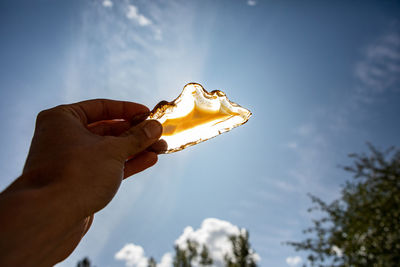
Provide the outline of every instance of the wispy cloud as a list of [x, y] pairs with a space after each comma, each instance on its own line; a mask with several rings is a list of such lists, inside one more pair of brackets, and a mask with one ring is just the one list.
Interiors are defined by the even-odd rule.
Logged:
[[395, 29], [379, 38], [373, 43], [367, 46], [363, 53], [363, 58], [356, 64], [355, 71], [355, 75], [359, 82], [357, 89], [360, 98], [362, 98], [367, 101], [371, 101], [375, 95], [390, 90], [399, 90], [400, 82], [400, 33], [399, 29]]
[[[356, 67], [350, 70], [354, 76], [356, 83], [348, 85], [350, 89], [343, 97], [342, 103], [331, 106], [317, 107], [310, 118], [297, 126], [293, 131], [293, 136], [283, 146], [290, 148], [294, 159], [288, 172], [288, 179], [284, 183], [276, 181], [273, 185], [283, 192], [298, 192], [302, 194], [309, 192], [321, 197], [327, 202], [338, 197], [340, 193], [340, 184], [347, 178], [336, 165], [346, 163], [346, 154], [367, 140], [368, 136], [358, 121], [371, 115], [371, 104], [379, 97], [385, 97], [385, 93], [399, 90], [400, 86], [400, 32], [389, 27], [390, 29], [360, 50], [362, 55], [351, 67]], [[296, 266], [301, 264], [301, 257], [287, 257], [286, 261], [289, 266]], [[298, 214], [308, 220], [310, 216], [304, 210]], [[333, 247], [332, 251], [341, 256], [341, 249]]]
[[291, 267], [295, 267], [300, 265], [302, 261], [302, 258], [299, 256], [296, 256], [292, 257], [287, 257], [286, 259], [286, 263]]
[[[281, 181], [275, 185], [282, 190], [288, 192], [310, 192], [327, 195], [328, 191], [332, 192], [332, 187], [328, 190], [324, 189], [323, 182], [324, 177], [331, 171], [331, 168], [336, 168], [336, 166], [331, 154], [326, 151], [333, 152], [326, 127], [326, 125], [321, 125], [316, 128], [317, 122], [308, 122], [298, 126], [298, 127], [293, 130], [295, 141], [290, 141], [284, 145], [291, 150], [296, 159], [292, 164], [293, 168], [289, 168], [288, 172], [289, 176], [289, 180], [284, 183]], [[327, 115], [320, 115], [324, 117]]]
[[[399, 90], [400, 86], [400, 32], [391, 28], [388, 32], [377, 38], [373, 43], [366, 45], [366, 48], [362, 50], [362, 56], [356, 64], [354, 72], [357, 84], [349, 93], [349, 97], [343, 103], [340, 107], [324, 107], [314, 113], [312, 119], [299, 125], [294, 131], [294, 138], [284, 145], [292, 150], [297, 159], [293, 165], [294, 168], [290, 170], [291, 181], [296, 188], [302, 192], [306, 191], [320, 195], [324, 195], [329, 199], [336, 196], [335, 190], [330, 189], [324, 187], [323, 182], [325, 178], [331, 176], [334, 171], [341, 162], [336, 160], [335, 155], [336, 151], [341, 148], [334, 146], [335, 140], [342, 139], [343, 134], [348, 134], [353, 129], [352, 120], [356, 119], [354, 114], [361, 114], [360, 110], [364, 110], [366, 104], [373, 102], [381, 95], [385, 92]], [[341, 151], [341, 158], [352, 151]], [[359, 140], [363, 142], [366, 140]]]
[[104, 0], [102, 4], [103, 4], [104, 7], [112, 7], [113, 6], [113, 2], [109, 0]]
[[135, 6], [131, 4], [129, 6], [128, 4], [127, 10], [126, 17], [135, 21], [141, 26], [147, 26], [152, 24], [152, 21], [148, 18], [139, 12], [138, 7]]
[[[126, 17], [129, 1], [113, 1], [113, 8], [105, 8], [102, 1], [86, 1], [86, 8], [82, 10], [81, 17], [74, 38], [74, 45], [69, 48], [64, 74], [63, 94], [60, 101], [68, 103], [93, 98], [107, 98], [120, 99], [142, 103], [151, 108], [161, 100], [172, 100], [178, 95], [187, 81], [199, 81], [202, 76], [204, 63], [208, 52], [208, 35], [204, 34], [198, 34], [195, 27], [200, 15], [205, 21], [203, 26], [209, 27], [212, 20], [204, 19], [205, 14], [199, 14], [191, 2], [170, 0], [165, 2], [155, 1], [145, 1], [143, 5], [137, 5], [139, 11], [151, 20], [152, 24], [144, 27]], [[130, 187], [131, 192], [125, 194], [122, 188], [118, 196], [111, 205], [118, 203], [115, 207], [106, 209], [97, 218], [101, 220], [101, 224], [94, 224], [90, 232], [91, 237], [84, 240], [77, 253], [87, 254], [87, 250], [95, 258], [102, 253], [114, 229], [125, 216], [127, 211], [133, 209], [131, 203], [143, 195], [143, 189], [146, 181], [135, 181], [135, 186]], [[185, 155], [181, 154], [174, 158], [175, 173], [179, 173], [184, 167]], [[161, 161], [157, 167], [160, 174], [164, 165]], [[164, 178], [160, 183], [169, 183]]]
[[[202, 74], [208, 48], [207, 34], [197, 35], [195, 25], [200, 15], [191, 3], [171, 1], [161, 3], [157, 1], [147, 2], [143, 6], [133, 6], [129, 1], [113, 2], [113, 9], [103, 7], [103, 2], [91, 2], [89, 7], [83, 11], [82, 21], [80, 33], [76, 38], [76, 45], [71, 48], [65, 76], [65, 101], [70, 102], [87, 98], [112, 96], [154, 105], [159, 101], [166, 98], [173, 99], [178, 94], [187, 81], [199, 81]], [[205, 25], [212, 23], [213, 19], [205, 19], [202, 13], [202, 17]]]
[[299, 136], [303, 137], [307, 137], [310, 136], [310, 135], [315, 133], [315, 128], [313, 124], [309, 123], [306, 123], [301, 125], [296, 129], [295, 133], [296, 132]]
[[[227, 221], [214, 218], [207, 218], [202, 223], [199, 229], [195, 230], [190, 226], [186, 227], [180, 237], [175, 242], [176, 245], [182, 249], [187, 249], [187, 240], [196, 241], [201, 247], [204, 243], [209, 248], [210, 256], [214, 261], [212, 266], [219, 267], [224, 267], [224, 256], [227, 255], [232, 256], [232, 247], [228, 236], [240, 234], [243, 230]], [[147, 260], [142, 247], [132, 244], [126, 244], [120, 251], [116, 253], [115, 257], [116, 259], [125, 261], [127, 267], [141, 267], [146, 266]], [[172, 254], [169, 252], [164, 254], [159, 264], [156, 265], [159, 267], [171, 267], [173, 262], [172, 258]], [[251, 255], [257, 263], [260, 259], [258, 254], [254, 253]], [[202, 266], [198, 262], [194, 262], [193, 266], [196, 267]]]
[[251, 6], [255, 6], [257, 3], [257, 1], [253, 0], [247, 0], [247, 5]]

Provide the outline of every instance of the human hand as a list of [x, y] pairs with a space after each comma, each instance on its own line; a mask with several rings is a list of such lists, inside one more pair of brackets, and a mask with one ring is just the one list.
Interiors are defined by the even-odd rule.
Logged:
[[[162, 125], [156, 121], [145, 120], [149, 111], [147, 107], [136, 103], [106, 100], [91, 100], [69, 105], [63, 105], [41, 112], [37, 118], [36, 127], [29, 154], [22, 175], [0, 195], [0, 219], [2, 226], [0, 233], [0, 266], [50, 266], [66, 258], [75, 248], [89, 228], [93, 218], [93, 214], [106, 206], [111, 200], [119, 188], [122, 179], [145, 169], [156, 163], [157, 154], [146, 149], [152, 145], [157, 148], [157, 142], [162, 132]], [[139, 123], [131, 128], [132, 117]]]

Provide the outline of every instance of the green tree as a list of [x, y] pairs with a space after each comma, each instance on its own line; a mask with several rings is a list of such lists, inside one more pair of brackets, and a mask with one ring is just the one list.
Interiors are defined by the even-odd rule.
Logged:
[[92, 266], [90, 261], [88, 257], [86, 257], [77, 263], [77, 267], [90, 267]]
[[213, 264], [213, 261], [209, 254], [209, 251], [206, 245], [203, 244], [201, 253], [200, 254], [200, 265], [203, 266], [208, 266]]
[[297, 250], [308, 252], [308, 259], [311, 266], [399, 266], [400, 260], [400, 150], [393, 148], [381, 152], [368, 143], [370, 154], [353, 154], [349, 156], [354, 159], [353, 165], [343, 168], [354, 175], [354, 179], [346, 182], [342, 189], [340, 198], [328, 204], [317, 197], [310, 195], [315, 206], [308, 211], [320, 210], [324, 215], [319, 219], [313, 221], [313, 226], [303, 231], [307, 234], [312, 236], [300, 242], [287, 242]]
[[154, 258], [153, 257], [150, 257], [149, 261], [148, 259], [148, 267], [156, 267], [157, 265], [157, 264]]
[[234, 256], [225, 255], [224, 259], [227, 267], [256, 267], [255, 252], [251, 248], [249, 241], [249, 234], [247, 230], [246, 230], [237, 235], [230, 236], [230, 240], [232, 245], [232, 255]]
[[186, 242], [187, 248], [185, 249], [181, 249], [177, 244], [175, 247], [175, 252], [174, 261], [173, 263], [174, 267], [190, 267], [192, 266], [192, 262], [197, 258], [198, 254], [197, 250], [198, 246], [197, 242], [191, 240], [187, 240]]

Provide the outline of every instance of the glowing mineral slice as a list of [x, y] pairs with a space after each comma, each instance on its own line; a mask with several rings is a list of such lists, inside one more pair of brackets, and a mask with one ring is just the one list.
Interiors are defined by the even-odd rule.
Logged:
[[216, 90], [209, 93], [199, 84], [190, 83], [184, 87], [182, 93], [174, 101], [170, 102], [162, 101], [154, 108], [148, 119], [154, 119], [159, 121], [163, 126], [163, 131], [161, 139], [165, 140], [167, 147], [162, 153], [172, 153], [207, 140], [220, 134], [228, 131], [247, 122], [251, 115], [250, 111], [230, 101], [222, 91]]

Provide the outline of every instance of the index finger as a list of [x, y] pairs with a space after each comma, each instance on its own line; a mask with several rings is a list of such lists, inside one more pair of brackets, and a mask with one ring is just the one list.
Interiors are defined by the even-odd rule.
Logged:
[[85, 125], [91, 123], [104, 120], [120, 119], [124, 119], [129, 120], [134, 116], [141, 114], [148, 113], [149, 109], [145, 106], [137, 103], [125, 101], [121, 101], [105, 99], [96, 99], [84, 101], [69, 105], [72, 110], [76, 112], [76, 114], [79, 118]]

